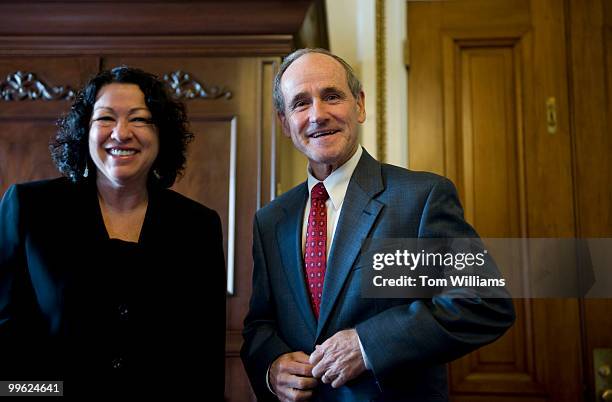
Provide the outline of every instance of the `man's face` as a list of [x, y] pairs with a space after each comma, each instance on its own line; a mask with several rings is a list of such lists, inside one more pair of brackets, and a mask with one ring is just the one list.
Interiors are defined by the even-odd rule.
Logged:
[[330, 56], [318, 53], [308, 53], [294, 61], [283, 74], [280, 85], [285, 105], [284, 113], [279, 113], [285, 135], [289, 136], [298, 150], [308, 158], [312, 172], [321, 181], [351, 157], [358, 147], [358, 124], [365, 122], [364, 93], [360, 93], [356, 100], [349, 88], [345, 71], [342, 65]]

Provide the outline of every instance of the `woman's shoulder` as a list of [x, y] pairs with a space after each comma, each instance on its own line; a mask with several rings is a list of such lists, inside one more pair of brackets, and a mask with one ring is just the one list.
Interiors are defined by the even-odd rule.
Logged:
[[21, 200], [36, 199], [49, 201], [51, 200], [45, 197], [51, 197], [55, 198], [62, 195], [75, 186], [67, 177], [59, 177], [57, 178], [49, 179], [18, 183], [11, 186], [7, 192], [10, 190], [15, 192]]
[[36, 180], [27, 182], [17, 183], [16, 186], [24, 188], [40, 189], [62, 187], [69, 186], [74, 184], [66, 177], [63, 176], [59, 177], [47, 179]]
[[68, 227], [66, 219], [72, 215], [76, 209], [81, 208], [82, 202], [75, 200], [74, 196], [79, 193], [78, 186], [65, 178], [57, 178], [55, 179], [42, 180], [20, 183], [11, 185], [3, 196], [0, 205], [0, 214], [8, 214], [13, 218], [20, 221], [22, 225], [34, 225], [38, 227], [57, 225]]

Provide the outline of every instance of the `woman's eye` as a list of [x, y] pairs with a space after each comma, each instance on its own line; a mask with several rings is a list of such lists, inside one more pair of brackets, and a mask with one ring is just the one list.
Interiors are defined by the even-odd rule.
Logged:
[[113, 117], [109, 116], [99, 116], [101, 117], [94, 118], [92, 122], [92, 123], [96, 123], [100, 126], [107, 127], [109, 127], [115, 124], [115, 120]]
[[150, 118], [140, 117], [136, 117], [131, 119], [130, 118], [130, 123], [132, 123], [139, 126], [143, 126], [147, 125], [152, 124], [152, 120]]

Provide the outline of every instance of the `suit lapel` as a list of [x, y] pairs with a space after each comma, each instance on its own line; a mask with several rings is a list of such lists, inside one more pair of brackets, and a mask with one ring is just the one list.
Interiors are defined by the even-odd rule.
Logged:
[[[96, 244], [99, 242], [107, 241], [109, 237], [102, 214], [99, 202], [97, 188], [94, 180], [90, 178], [90, 181], [73, 187], [78, 192], [77, 197], [81, 197], [80, 208], [83, 208], [83, 215], [79, 222], [83, 230], [76, 231], [81, 235], [81, 239], [93, 239], [91, 243]], [[86, 233], [90, 234], [90, 236], [84, 234]]]
[[363, 154], [354, 172], [348, 187], [337, 226], [335, 231], [334, 238], [328, 257], [327, 267], [325, 276], [321, 307], [316, 336], [318, 340], [331, 314], [353, 265], [360, 252], [362, 244], [371, 230], [378, 216], [384, 205], [373, 198], [384, 189], [382, 180], [380, 163], [375, 160], [364, 150]]
[[308, 294], [305, 282], [301, 241], [304, 209], [308, 198], [307, 184], [303, 182], [290, 197], [292, 197], [283, 203], [284, 215], [278, 223], [276, 234], [283, 267], [286, 274], [297, 304], [308, 327], [314, 336], [316, 328], [316, 320], [310, 304], [310, 298]]
[[164, 200], [164, 195], [163, 190], [154, 186], [149, 186], [148, 189], [149, 195], [148, 204], [145, 215], [139, 238], [139, 243], [146, 247], [156, 247], [155, 244], [160, 244], [164, 242], [164, 239], [159, 236], [169, 236], [167, 232], [168, 228], [164, 219], [172, 210], [174, 212], [171, 206], [167, 205], [167, 201]]

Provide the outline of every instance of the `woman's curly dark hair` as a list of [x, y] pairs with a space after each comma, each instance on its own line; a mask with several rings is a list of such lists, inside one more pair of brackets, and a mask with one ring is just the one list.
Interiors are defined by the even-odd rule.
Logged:
[[158, 130], [159, 140], [159, 152], [149, 175], [149, 182], [157, 184], [165, 188], [172, 186], [178, 176], [182, 175], [185, 167], [187, 146], [194, 136], [188, 129], [188, 124], [184, 105], [170, 97], [164, 85], [156, 76], [135, 68], [121, 66], [100, 73], [93, 77], [77, 95], [69, 113], [58, 120], [58, 129], [55, 139], [50, 145], [51, 156], [60, 172], [75, 182], [85, 180], [84, 173], [88, 169], [90, 178], [95, 177], [95, 167], [89, 155], [88, 138], [91, 118], [98, 93], [103, 86], [113, 83], [136, 84], [143, 93], [146, 104], [152, 115], [152, 121]]

